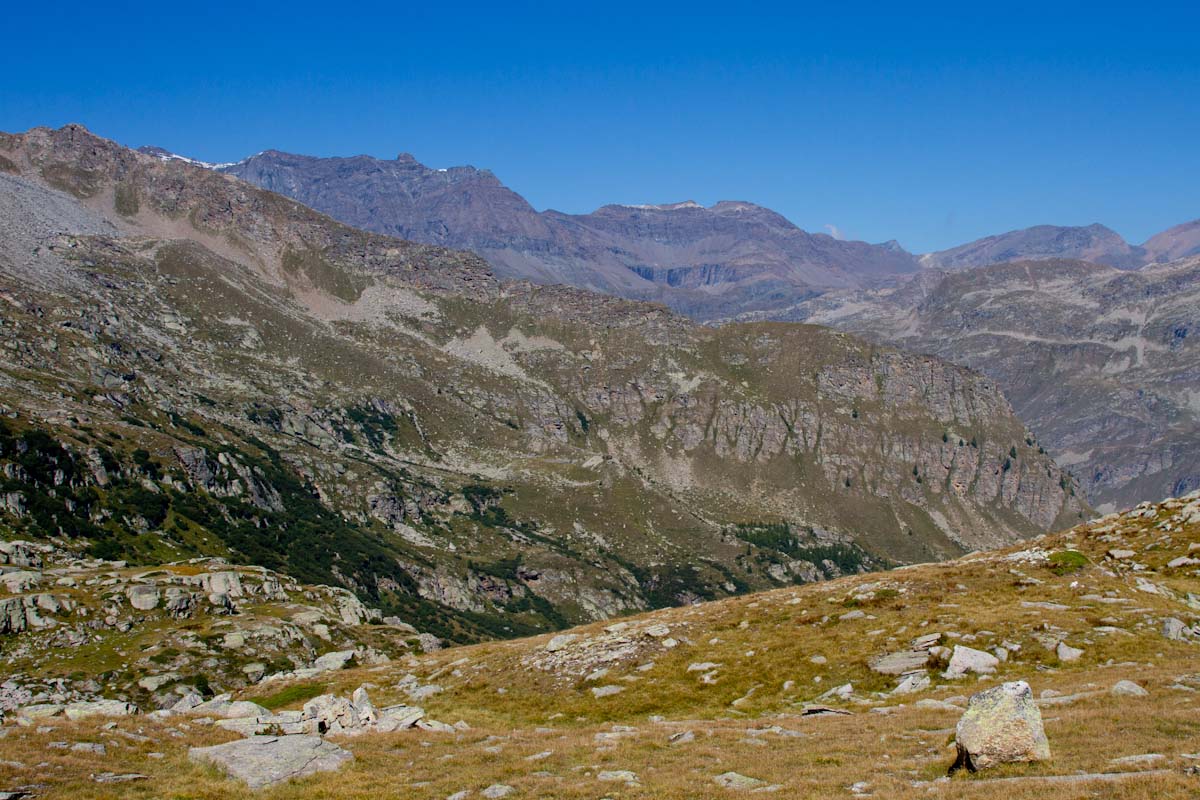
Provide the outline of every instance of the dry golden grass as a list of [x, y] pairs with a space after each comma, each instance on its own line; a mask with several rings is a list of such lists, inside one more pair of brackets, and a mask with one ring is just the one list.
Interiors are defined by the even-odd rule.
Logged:
[[[503, 782], [516, 788], [513, 797], [582, 798], [726, 798], [739, 793], [716, 786], [714, 776], [731, 770], [780, 787], [771, 797], [849, 798], [851, 785], [864, 780], [876, 798], [1085, 798], [1180, 798], [1200, 796], [1200, 778], [1184, 772], [1200, 749], [1200, 691], [1200, 644], [1164, 640], [1159, 629], [1163, 617], [1194, 618], [1184, 596], [1200, 589], [1194, 569], [1168, 569], [1165, 565], [1200, 537], [1200, 526], [1164, 531], [1170, 508], [1154, 517], [1075, 529], [1001, 552], [881, 574], [862, 576], [630, 618], [635, 627], [664, 622], [681, 644], [668, 650], [653, 640], [598, 681], [537, 668], [547, 637], [458, 648], [390, 665], [345, 671], [332, 677], [331, 690], [344, 694], [367, 682], [377, 706], [405, 700], [396, 683], [407, 672], [445, 689], [422, 704], [433, 718], [472, 726], [459, 734], [408, 732], [345, 739], [356, 760], [339, 772], [315, 776], [260, 792], [263, 800], [396, 797], [437, 799]], [[233, 735], [178, 718], [161, 721], [131, 717], [117, 722], [118, 729], [146, 734], [150, 741], [131, 741], [94, 723], [47, 722], [54, 730], [10, 727], [0, 743], [0, 764], [0, 789], [43, 782], [49, 798], [230, 798], [250, 795], [245, 787], [187, 759], [187, 747], [234, 739]], [[953, 759], [953, 729], [961, 711], [915, 706], [917, 700], [962, 697], [1013, 678], [1028, 680], [1037, 696], [1045, 690], [1084, 695], [1072, 702], [1042, 707], [1053, 760], [939, 781]], [[936, 680], [931, 690], [902, 698], [883, 695], [898, 679], [872, 674], [866, 661], [932, 631], [953, 632], [981, 649], [1007, 640], [1022, 650], [990, 679]], [[1038, 777], [1137, 770], [1111, 759], [1147, 753], [1162, 753], [1153, 773], [1117, 782], [1049, 784]], [[832, 686], [853, 681], [858, 702], [841, 703], [851, 716], [801, 717], [802, 706]], [[1059, 576], [1045, 560], [1005, 558], [1013, 552], [1039, 550], [1053, 553], [1075, 548], [1088, 558], [1082, 569]], [[1086, 651], [1080, 661], [1062, 664], [1032, 636], [1047, 625], [1065, 633], [1067, 642]], [[51, 741], [105, 741], [106, 757], [48, 748]], [[145, 773], [146, 781], [116, 785], [95, 784], [89, 776], [100, 771]], [[1113, 697], [1107, 690], [1122, 678], [1136, 681], [1150, 691], [1149, 697]], [[1106, 549], [1134, 549], [1144, 571], [1103, 561]], [[686, 668], [699, 660], [722, 663], [711, 686]], [[598, 780], [604, 770], [631, 770], [639, 777], [636, 785]], [[589, 690], [600, 683], [625, 686], [620, 694], [597, 700]], [[1170, 588], [1174, 598], [1138, 589], [1139, 578]], [[694, 741], [670, 745], [670, 735], [691, 730]], [[575, 630], [586, 638], [604, 630], [599, 624]], [[863, 617], [839, 619], [857, 609]], [[1096, 631], [1102, 625], [1127, 633]]]

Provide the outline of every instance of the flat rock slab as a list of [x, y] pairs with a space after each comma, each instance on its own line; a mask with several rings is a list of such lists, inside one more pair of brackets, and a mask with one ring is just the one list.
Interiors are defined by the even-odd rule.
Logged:
[[878, 673], [886, 675], [901, 675], [922, 669], [926, 666], [929, 656], [928, 652], [923, 650], [913, 650], [890, 653], [872, 660], [869, 665], [872, 670]]
[[353, 755], [348, 751], [317, 736], [303, 735], [253, 736], [242, 740], [214, 746], [190, 748], [189, 760], [215, 764], [225, 769], [229, 775], [243, 781], [251, 788], [259, 788], [316, 772], [338, 770], [345, 762], [353, 760]]

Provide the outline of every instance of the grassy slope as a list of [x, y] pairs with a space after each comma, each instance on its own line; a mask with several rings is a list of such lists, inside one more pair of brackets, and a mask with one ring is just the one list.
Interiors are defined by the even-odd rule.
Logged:
[[[782, 786], [778, 797], [845, 797], [852, 782], [866, 780], [876, 797], [1048, 797], [1194, 797], [1197, 778], [1183, 774], [1199, 732], [1194, 674], [1199, 645], [1163, 639], [1160, 621], [1169, 615], [1192, 621], [1186, 595], [1200, 590], [1195, 567], [1166, 567], [1200, 538], [1200, 524], [1181, 521], [1179, 500], [1118, 517], [1111, 517], [1014, 548], [933, 564], [646, 614], [625, 620], [632, 651], [594, 684], [582, 677], [592, 666], [586, 643], [605, 637], [603, 623], [572, 630], [582, 637], [557, 654], [545, 651], [546, 637], [457, 648], [400, 663], [339, 673], [333, 686], [342, 693], [369, 682], [377, 704], [402, 699], [394, 685], [407, 671], [446, 688], [424, 704], [435, 719], [469, 722], [471, 730], [455, 735], [412, 733], [365, 736], [346, 742], [358, 759], [340, 774], [319, 776], [263, 793], [263, 798], [374, 797], [391, 792], [432, 799], [505, 781], [527, 797], [695, 798], [728, 796], [711, 779], [729, 769]], [[0, 786], [43, 780], [53, 783], [52, 797], [224, 797], [238, 794], [236, 785], [186, 761], [186, 745], [233, 738], [206, 728], [133, 719], [118, 724], [153, 736], [150, 742], [128, 743], [91, 725], [39, 733], [23, 728], [0, 740], [0, 758], [32, 765], [21, 769], [0, 764]], [[1027, 679], [1038, 695], [1049, 689], [1082, 697], [1042, 708], [1054, 759], [933, 784], [952, 760], [952, 732], [959, 710], [916, 706], [915, 701], [932, 698], [955, 702], [996, 680]], [[932, 690], [900, 699], [881, 696], [897, 679], [874, 675], [865, 664], [870, 657], [903, 647], [915, 636], [935, 631], [983, 649], [1007, 640], [1022, 647], [991, 679], [935, 680]], [[1111, 765], [1113, 757], [1160, 752], [1169, 774], [1138, 777], [1116, 784], [1049, 786], [1035, 776], [1136, 769]], [[841, 703], [853, 716], [802, 718], [802, 706], [831, 686], [853, 681], [858, 701]], [[44, 748], [48, 740], [116, 740], [105, 759]], [[1063, 664], [1033, 637], [1052, 629], [1086, 652], [1080, 660]], [[128, 769], [148, 773], [151, 780], [114, 788], [97, 786], [86, 778], [91, 771]], [[1134, 679], [1151, 692], [1147, 698], [1113, 697], [1106, 691], [1119, 679]], [[640, 776], [640, 786], [598, 782], [600, 770], [631, 769]], [[669, 650], [644, 630], [653, 623], [667, 624], [680, 645]], [[703, 684], [689, 663], [719, 662], [714, 684]], [[595, 700], [592, 685], [624, 685], [620, 694]], [[546, 670], [537, 665], [566, 657], [576, 660], [575, 669]], [[1115, 547], [1137, 552], [1131, 561], [1115, 562], [1104, 555]], [[669, 735], [694, 730], [696, 741], [670, 746]], [[989, 784], [996, 777], [1027, 777], [1016, 784]], [[1059, 561], [1084, 563], [1072, 572], [1055, 566]], [[149, 750], [165, 753], [162, 760], [146, 760]], [[1073, 549], [1084, 558], [1054, 556]]]

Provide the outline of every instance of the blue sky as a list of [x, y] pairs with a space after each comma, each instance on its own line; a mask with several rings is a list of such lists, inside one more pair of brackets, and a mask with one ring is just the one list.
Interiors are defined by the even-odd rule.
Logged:
[[772, 207], [809, 231], [834, 226], [847, 238], [892, 239], [919, 253], [1026, 225], [1105, 223], [1136, 243], [1169, 225], [1200, 217], [1200, 15], [1197, 4], [1109, 7], [1102, 3], [994, 4], [984, 11], [946, 5], [660, 3], [320, 4], [148, 4], [21, 3], [5, 10], [7, 33], [0, 54], [0, 131], [77, 122], [128, 145], [154, 144], [210, 161], [236, 160], [266, 147], [322, 155], [411, 153], [433, 167], [467, 164], [489, 168], [537, 207], [582, 213], [608, 202], [744, 199]]

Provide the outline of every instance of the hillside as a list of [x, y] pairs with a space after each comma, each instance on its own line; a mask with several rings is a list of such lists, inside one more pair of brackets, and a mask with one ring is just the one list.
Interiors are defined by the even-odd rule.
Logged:
[[143, 156], [73, 126], [0, 138], [4, 213], [2, 371], [5, 536], [55, 541], [97, 557], [145, 565], [214, 555], [353, 590], [363, 601], [432, 634], [458, 641], [535, 632], [632, 611], [836, 576], [887, 564], [944, 558], [1076, 522], [1087, 508], [1070, 480], [1046, 457], [990, 381], [969, 371], [805, 325], [757, 324], [706, 329], [652, 306], [562, 288], [499, 282], [479, 257], [349, 229], [286, 198], [197, 166]]
[[[1044, 445], [1079, 476], [1092, 502], [1112, 508], [1185, 492], [1200, 484], [1196, 465], [1194, 405], [1188, 393], [1195, 365], [1177, 356], [1194, 321], [1187, 309], [1194, 298], [1189, 268], [1159, 270], [1166, 264], [1196, 256], [1198, 223], [1178, 225], [1135, 246], [1104, 225], [1070, 226], [1040, 225], [995, 235], [914, 259], [895, 244], [879, 247], [804, 234], [775, 212], [747, 203], [606, 206], [587, 216], [540, 213], [488, 171], [465, 167], [434, 171], [405, 154], [395, 160], [317, 158], [267, 151], [235, 164], [212, 166], [297, 199], [358, 227], [469, 249], [483, 256], [502, 273], [544, 283], [561, 282], [627, 297], [659, 299], [680, 312], [712, 324], [733, 320], [800, 320], [842, 328], [887, 345], [936, 355], [993, 376]], [[1108, 269], [1089, 270], [1063, 264], [1076, 260], [1139, 273], [1125, 280]], [[1182, 295], [1158, 308], [1158, 288], [1180, 287]], [[1005, 268], [1003, 263], [1038, 262], [1036, 280], [1025, 280], [1025, 267]], [[928, 302], [923, 294], [944, 283], [942, 295]], [[1165, 337], [1153, 317], [1172, 327]], [[178, 158], [156, 149], [157, 158]]]
[[1200, 327], [1200, 261], [1194, 258], [1128, 272], [1076, 261], [1020, 262], [949, 274], [930, 272], [894, 291], [828, 295], [804, 304], [781, 316], [833, 326], [917, 352], [927, 352], [979, 370], [994, 378], [1049, 452], [1078, 477], [1092, 503], [1114, 509], [1146, 499], [1177, 495], [1200, 487], [1200, 445], [1195, 436], [1198, 420], [1194, 388], [1200, 375], [1200, 351], [1195, 334]]
[[[924, 565], [639, 615], [550, 636], [462, 647], [250, 689], [235, 698], [265, 705], [215, 703], [186, 712], [72, 720], [32, 710], [0, 740], [0, 788], [37, 784], [46, 798], [226, 797], [246, 791], [218, 769], [188, 760], [189, 748], [240, 741], [237, 733], [261, 718], [287, 720], [337, 705], [322, 692], [349, 698], [383, 719], [436, 720], [389, 732], [346, 716], [347, 732], [329, 735], [325, 746], [347, 753], [318, 774], [263, 789], [263, 798], [374, 797], [384, 790], [419, 797], [613, 797], [723, 798], [758, 789], [783, 797], [984, 798], [1001, 791], [1011, 798], [1186, 798], [1195, 794], [1197, 595], [1200, 590], [1200, 493], [1154, 505], [1147, 504], [1015, 547]], [[1011, 680], [1027, 680], [1040, 707], [1051, 752], [1048, 760], [943, 777], [954, 758], [954, 728], [969, 694]]]

